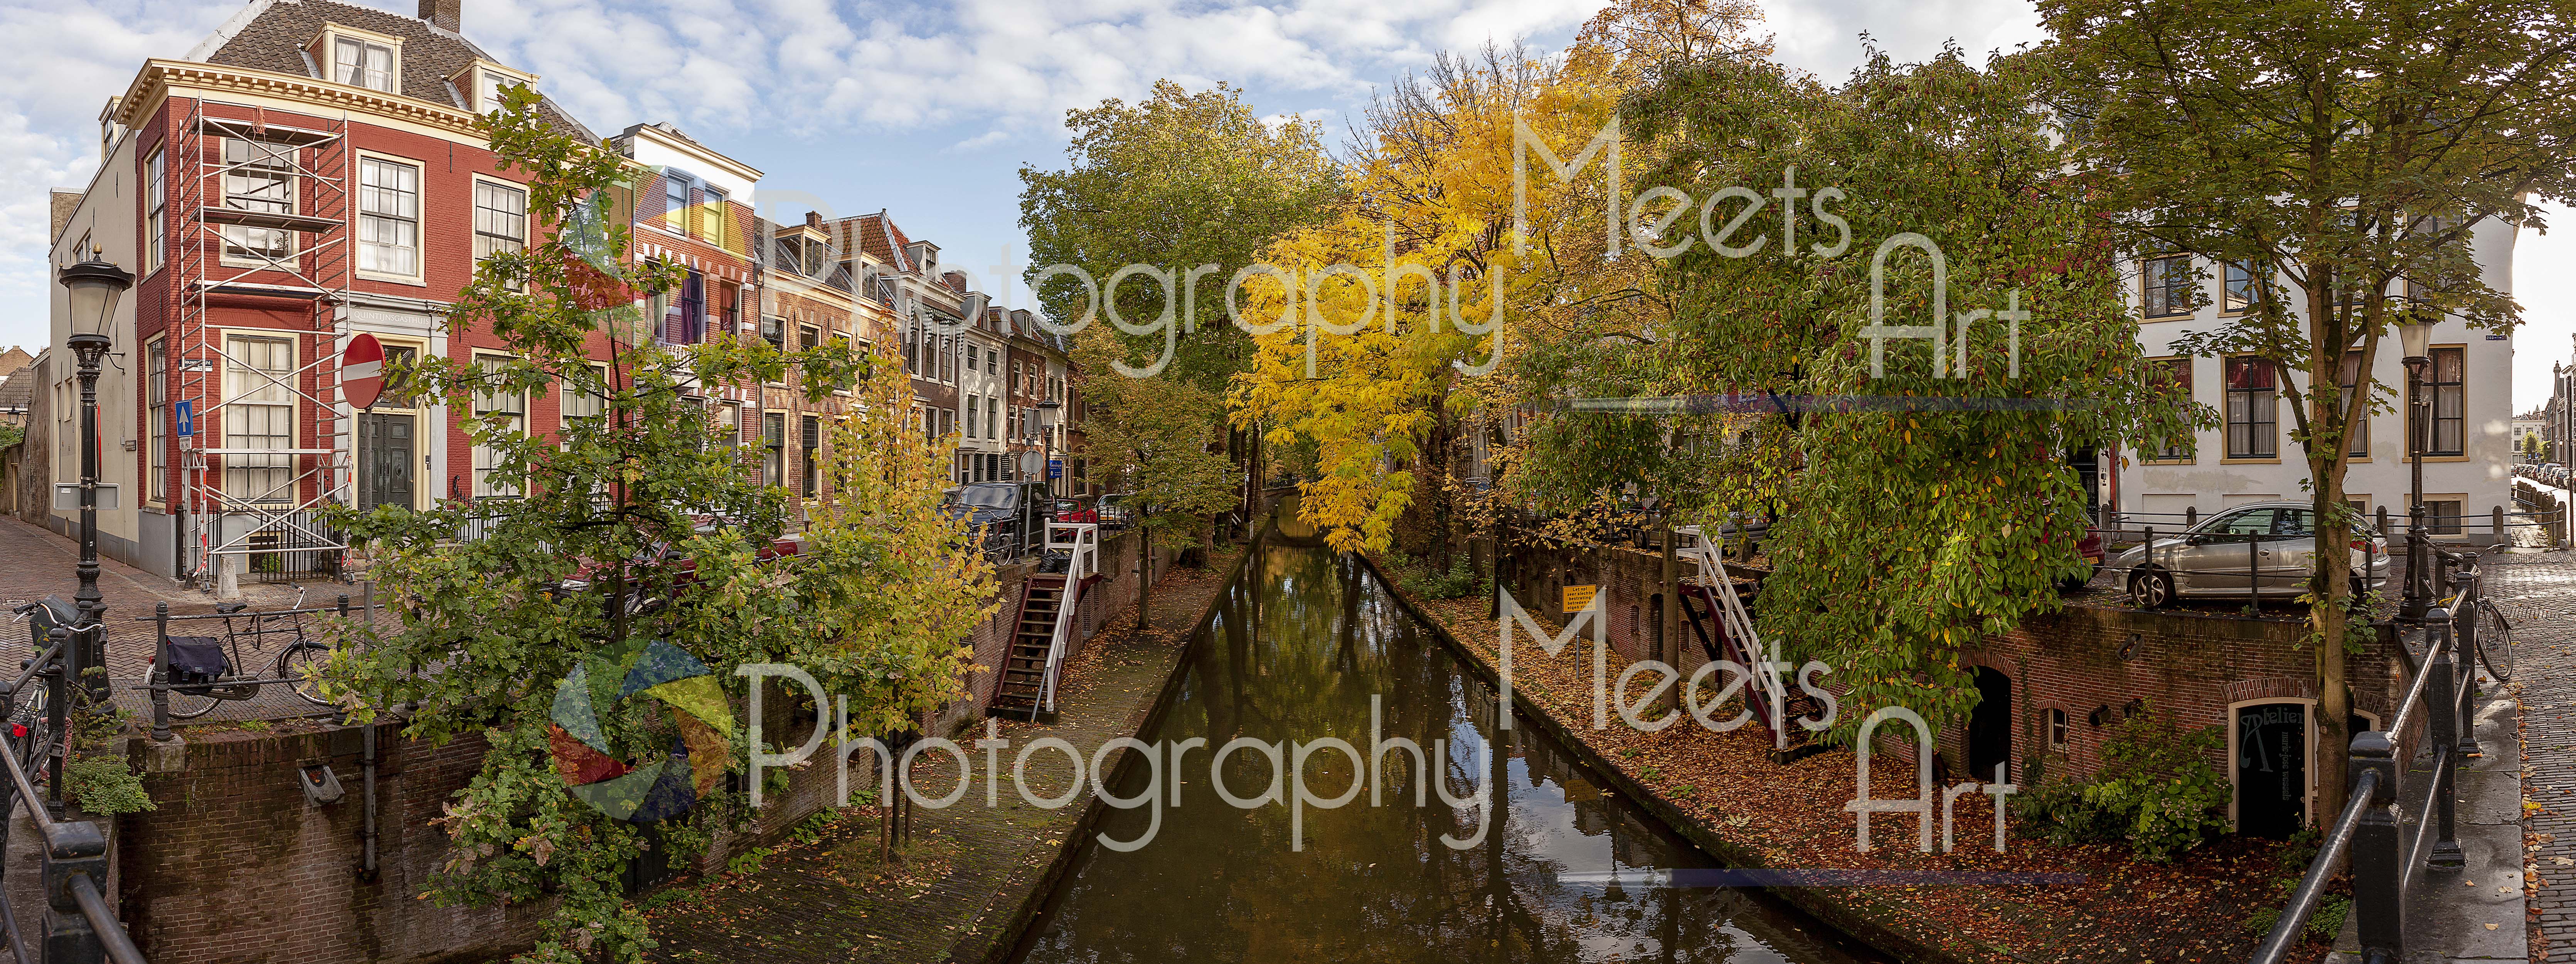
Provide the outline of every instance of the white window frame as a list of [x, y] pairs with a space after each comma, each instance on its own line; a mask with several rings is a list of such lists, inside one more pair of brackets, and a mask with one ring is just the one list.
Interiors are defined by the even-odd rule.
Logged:
[[[355, 234], [360, 262], [355, 272], [361, 278], [414, 285], [425, 285], [426, 246], [423, 231], [425, 220], [425, 165], [412, 159], [361, 150], [358, 154], [358, 180], [355, 203], [357, 222]], [[400, 189], [369, 185], [366, 181], [372, 165], [376, 170], [391, 167], [408, 169], [412, 178], [410, 189], [411, 211], [407, 218], [400, 214], [378, 213], [369, 210], [371, 192]], [[371, 240], [370, 224], [407, 224], [410, 229], [409, 247], [411, 264], [408, 272], [365, 266], [371, 251], [400, 248]]]
[[[403, 88], [402, 38], [351, 27], [336, 23], [327, 23], [319, 43], [326, 76], [334, 82], [388, 94], [400, 94]], [[364, 56], [370, 48], [383, 50], [386, 60], [385, 69], [381, 78], [370, 78], [365, 72]], [[356, 63], [344, 62], [343, 57], [353, 44], [360, 58]], [[381, 83], [367, 83], [371, 79], [378, 79]]]
[[167, 352], [169, 343], [166, 336], [156, 336], [147, 342], [145, 350], [146, 366], [147, 432], [146, 441], [149, 451], [145, 461], [147, 475], [146, 488], [150, 502], [158, 503], [166, 501], [168, 460], [166, 447], [169, 443], [169, 366]]
[[[477, 174], [473, 179], [472, 213], [473, 255], [478, 270], [491, 253], [498, 251], [523, 251], [528, 243], [527, 189], [522, 185]], [[486, 204], [486, 192], [502, 195], [515, 195], [518, 205], [516, 214]], [[514, 216], [517, 221], [515, 236], [509, 233], [507, 219]], [[513, 283], [511, 290], [521, 290], [525, 285]]]
[[[218, 156], [222, 158], [223, 171], [219, 177], [219, 202], [223, 207], [254, 210], [234, 204], [236, 180], [271, 179], [283, 196], [284, 214], [300, 214], [300, 178], [295, 174], [294, 150], [238, 138], [221, 138]], [[219, 264], [230, 267], [292, 269], [299, 252], [297, 232], [289, 230], [228, 225], [220, 230]], [[252, 232], [274, 232], [281, 240], [280, 247], [267, 258], [254, 251], [248, 241]], [[231, 157], [231, 144], [253, 145], [245, 150], [245, 160], [236, 162]], [[238, 196], [259, 199], [249, 203], [268, 205], [279, 203], [260, 194], [241, 192]], [[279, 164], [253, 163], [264, 145], [268, 160], [277, 160], [282, 153], [286, 160]], [[251, 253], [235, 254], [236, 246]]]
[[166, 147], [156, 147], [146, 162], [147, 173], [145, 263], [145, 276], [155, 273], [166, 261], [166, 186]]
[[[527, 396], [522, 392], [489, 393], [478, 390], [473, 393], [471, 404], [476, 415], [502, 414], [510, 430], [525, 434], [529, 408]], [[492, 498], [514, 498], [522, 494], [518, 488], [495, 486], [488, 482], [489, 474], [498, 470], [499, 452], [485, 443], [472, 443], [470, 470], [472, 477], [472, 497], [477, 499]], [[496, 366], [506, 366], [515, 360], [511, 356], [493, 353], [479, 353], [472, 358], [478, 370], [489, 373]]]
[[[223, 330], [220, 343], [224, 346], [221, 421], [226, 449], [294, 449], [301, 423], [302, 400], [296, 388], [300, 366], [300, 338], [292, 331], [253, 328]], [[228, 497], [245, 502], [290, 502], [295, 498], [293, 456], [282, 455], [224, 455], [222, 487]], [[258, 367], [244, 348], [252, 342], [282, 345], [286, 357], [282, 367]], [[268, 421], [282, 417], [286, 426], [282, 436], [274, 430], [250, 434], [253, 411], [263, 413]], [[284, 444], [250, 444], [252, 439], [282, 439]]]

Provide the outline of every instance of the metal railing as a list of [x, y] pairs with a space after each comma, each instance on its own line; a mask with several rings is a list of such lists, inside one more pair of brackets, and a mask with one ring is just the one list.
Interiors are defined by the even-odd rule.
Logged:
[[[2408, 691], [2385, 730], [2357, 732], [2349, 745], [2349, 800], [2328, 832], [2288, 905], [2251, 958], [2252, 964], [2278, 964], [2298, 942], [2338, 866], [2349, 854], [2353, 895], [2351, 910], [2364, 960], [2407, 960], [2409, 947], [2405, 912], [2417, 868], [2464, 866], [2466, 857], [2455, 836], [2455, 778], [2460, 761], [2481, 755], [2471, 725], [2479, 695], [2475, 672], [2476, 616], [2480, 577], [2471, 559], [2436, 551], [2437, 568], [2457, 592], [2426, 611], [2420, 628], [2426, 642], [2420, 659], [2400, 648], [2414, 672]], [[2402, 810], [2398, 742], [2421, 712], [2431, 767], [2407, 799], [2413, 806]], [[2446, 570], [2454, 561], [2467, 566], [2454, 576]]]
[[[1063, 523], [1049, 522], [1046, 547], [1049, 551], [1064, 550], [1069, 557], [1047, 658], [1039, 704], [1046, 712], [1054, 712], [1057, 682], [1084, 580], [1098, 569], [1098, 525], [1090, 523]], [[1068, 538], [1059, 541], [1059, 532], [1068, 534]]]
[[[44, 721], [18, 736], [14, 727], [0, 727], [0, 760], [8, 774], [5, 803], [0, 803], [0, 819], [13, 815], [20, 801], [26, 801], [28, 817], [44, 843], [42, 872], [47, 904], [36, 948], [31, 952], [24, 929], [6, 900], [0, 898], [0, 926], [5, 926], [10, 950], [18, 964], [113, 961], [117, 964], [144, 964], [145, 960], [106, 899], [103, 888], [108, 871], [107, 839], [95, 821], [62, 819], [63, 763], [69, 735], [66, 707], [85, 691], [72, 683], [83, 673], [80, 656], [88, 644], [102, 642], [105, 627], [95, 621], [85, 626], [52, 629], [52, 644], [0, 692], [0, 717], [12, 720], [31, 683], [41, 683], [47, 702]], [[40, 794], [28, 769], [33, 759], [43, 759], [47, 772], [47, 793]]]

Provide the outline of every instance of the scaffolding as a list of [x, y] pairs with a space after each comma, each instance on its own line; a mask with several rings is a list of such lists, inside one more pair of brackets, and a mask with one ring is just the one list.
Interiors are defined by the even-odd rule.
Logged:
[[[330, 118], [199, 98], [164, 152], [176, 238], [167, 336], [169, 398], [191, 405], [196, 434], [178, 437], [183, 544], [180, 566], [189, 578], [210, 587], [230, 559], [235, 572], [277, 581], [338, 573], [346, 540], [318, 522], [320, 506], [352, 503], [354, 420], [340, 413], [337, 370], [355, 267], [354, 162], [346, 115]], [[300, 326], [218, 324], [211, 302], [223, 298], [283, 307], [301, 301], [305, 316]], [[292, 345], [287, 359], [273, 357], [279, 340]]]

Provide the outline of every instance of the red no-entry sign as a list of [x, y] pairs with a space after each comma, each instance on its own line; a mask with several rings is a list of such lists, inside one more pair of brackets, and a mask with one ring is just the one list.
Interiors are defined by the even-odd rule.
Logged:
[[358, 333], [344, 351], [339, 370], [342, 394], [349, 404], [358, 409], [370, 409], [379, 398], [383, 384], [384, 350], [376, 338], [370, 333]]

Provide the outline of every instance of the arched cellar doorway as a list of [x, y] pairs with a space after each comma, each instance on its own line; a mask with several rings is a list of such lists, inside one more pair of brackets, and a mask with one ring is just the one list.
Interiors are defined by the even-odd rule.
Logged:
[[1985, 781], [1997, 779], [1998, 765], [2002, 766], [2002, 779], [2009, 782], [2013, 776], [2010, 764], [2012, 744], [2012, 684], [2007, 675], [1990, 667], [1979, 666], [1975, 671], [1973, 680], [1981, 698], [1971, 713], [1967, 729], [1967, 779]]

